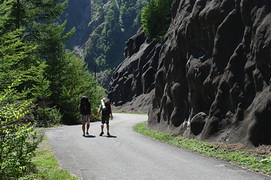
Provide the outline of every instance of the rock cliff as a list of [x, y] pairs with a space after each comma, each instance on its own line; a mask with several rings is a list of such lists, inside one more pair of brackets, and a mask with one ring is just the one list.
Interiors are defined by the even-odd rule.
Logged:
[[[151, 103], [150, 94], [153, 94], [152, 91], [154, 89], [155, 77], [155, 73], [157, 70], [161, 45], [154, 42], [148, 42], [143, 32], [139, 31], [137, 34], [132, 37], [126, 42], [125, 55], [125, 59], [116, 69], [113, 74], [111, 82], [109, 86], [109, 92], [108, 96], [111, 100], [115, 106], [123, 106], [125, 111], [133, 111], [146, 112], [148, 111], [148, 107]], [[128, 104], [124, 104], [128, 102]]]
[[91, 18], [91, 0], [68, 0], [68, 6], [61, 18], [62, 20], [63, 21], [67, 19], [67, 30], [69, 30], [73, 28], [73, 26], [76, 30], [76, 31], [73, 36], [68, 39], [66, 43], [67, 48], [70, 49], [74, 49], [81, 48], [86, 42], [90, 33], [90, 29], [88, 25]]
[[[172, 5], [172, 21], [163, 44], [158, 48], [153, 44], [143, 45], [139, 51], [133, 61], [127, 55], [125, 60], [116, 71], [111, 87], [119, 96], [111, 92], [110, 96], [117, 105], [121, 105], [126, 101], [130, 101], [133, 96], [138, 95], [154, 85], [154, 94], [149, 112], [149, 127], [163, 131], [167, 131], [173, 134], [186, 136], [209, 141], [219, 141], [231, 143], [240, 143], [257, 146], [263, 144], [271, 144], [271, 88], [270, 84], [271, 70], [271, 0], [176, 0]], [[146, 65], [154, 61], [158, 64], [147, 77], [142, 76], [143, 69], [148, 69]], [[155, 58], [147, 58], [151, 51], [155, 51]], [[141, 83], [148, 81], [147, 86]], [[151, 82], [155, 75], [155, 82]], [[129, 64], [124, 68], [125, 63]]]

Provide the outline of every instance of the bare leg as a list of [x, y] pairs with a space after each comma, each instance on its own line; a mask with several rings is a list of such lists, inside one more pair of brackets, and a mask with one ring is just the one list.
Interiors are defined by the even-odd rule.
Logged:
[[110, 136], [109, 129], [109, 124], [107, 124], [106, 128], [107, 126], [107, 135]]
[[83, 121], [82, 126], [83, 136], [85, 136], [85, 123]]
[[101, 131], [100, 136], [104, 135], [103, 134], [104, 125], [102, 123], [101, 127]]
[[90, 124], [87, 124], [87, 129], [86, 133], [88, 134], [89, 128], [90, 128]]

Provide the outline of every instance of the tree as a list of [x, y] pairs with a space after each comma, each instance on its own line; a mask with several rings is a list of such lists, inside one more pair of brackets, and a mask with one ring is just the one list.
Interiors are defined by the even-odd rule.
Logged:
[[14, 87], [19, 92], [24, 92], [24, 96], [29, 99], [45, 98], [51, 95], [46, 91], [48, 91], [49, 83], [44, 76], [44, 70], [46, 66], [39, 58], [36, 53], [37, 47], [26, 42], [23, 42], [22, 39], [24, 29], [17, 29], [8, 31], [5, 27], [9, 24], [11, 17], [10, 15], [12, 11], [12, 1], [6, 1], [1, 4], [0, 27], [0, 85], [0, 92], [7, 88], [15, 81], [19, 79], [21, 83]]
[[151, 39], [161, 40], [167, 31], [170, 24], [171, 18], [171, 8], [172, 0], [152, 0], [152, 1], [148, 3], [146, 7], [143, 8], [141, 16], [142, 26], [144, 31], [147, 36]]
[[[20, 92], [25, 92], [25, 98], [32, 98], [35, 104], [33, 112], [36, 117], [41, 117], [38, 112], [45, 113], [41, 108], [49, 110], [48, 112], [54, 113], [58, 112], [51, 108], [58, 108], [63, 115], [63, 122], [68, 123], [75, 123], [79, 118], [75, 107], [72, 111], [66, 110], [79, 104], [75, 101], [80, 98], [79, 95], [82, 94], [92, 96], [92, 94], [85, 94], [85, 90], [80, 90], [80, 84], [78, 84], [78, 93], [75, 93], [73, 84], [68, 82], [73, 78], [78, 77], [68, 71], [73, 72], [72, 68], [79, 68], [73, 64], [71, 65], [69, 57], [66, 52], [64, 42], [73, 34], [74, 29], [66, 33], [65, 32], [66, 21], [60, 25], [57, 21], [59, 16], [67, 6], [67, 0], [60, 4], [58, 0], [10, 0], [8, 13], [3, 11], [2, 18], [7, 17], [3, 25], [2, 32], [6, 36], [1, 40], [3, 52], [7, 48], [6, 52], [11, 52], [10, 49], [15, 49], [18, 54], [7, 55], [5, 60], [1, 61], [3, 70], [0, 78], [0, 82], [10, 80], [10, 82], [19, 77], [22, 81], [16, 89]], [[82, 80], [85, 84], [89, 84], [90, 89], [96, 88], [94, 84], [88, 79]], [[16, 62], [12, 56], [18, 55]], [[38, 124], [48, 124], [44, 122]], [[74, 97], [68, 97], [69, 94]], [[92, 89], [89, 93], [93, 93]], [[62, 117], [58, 115], [55, 117]]]
[[[12, 6], [12, 0], [0, 2], [0, 175], [1, 179], [17, 179], [26, 173], [31, 168], [31, 158], [34, 156], [34, 152], [40, 140], [35, 140], [35, 132], [31, 124], [27, 123], [27, 117], [31, 111], [32, 100], [42, 96], [44, 91], [41, 92], [41, 88], [47, 89], [47, 83], [42, 83], [43, 81], [47, 82], [44, 78], [43, 73], [44, 67], [44, 63], [35, 60], [35, 46], [23, 42], [21, 36], [24, 29], [8, 30], [5, 28], [10, 21]], [[32, 137], [32, 141], [28, 139]]]
[[67, 124], [73, 124], [78, 122], [80, 116], [78, 107], [79, 105], [79, 101], [80, 97], [84, 96], [88, 96], [91, 104], [93, 108], [92, 111], [97, 116], [97, 108], [99, 105], [99, 101], [104, 95], [104, 91], [101, 87], [100, 89], [97, 82], [94, 78], [89, 72], [85, 63], [83, 60], [75, 56], [73, 52], [68, 52], [70, 53], [66, 53], [64, 59], [66, 60], [66, 64], [62, 68], [64, 75], [62, 81], [62, 86], [61, 92], [59, 96], [60, 102], [59, 106], [61, 107], [61, 110], [64, 117], [64, 122]]

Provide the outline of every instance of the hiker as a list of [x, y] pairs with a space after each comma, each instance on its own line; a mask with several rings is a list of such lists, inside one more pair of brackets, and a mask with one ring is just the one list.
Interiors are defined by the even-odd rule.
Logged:
[[91, 111], [91, 106], [87, 96], [82, 96], [80, 100], [80, 105], [79, 109], [80, 109], [81, 118], [82, 126], [83, 136], [85, 136], [85, 134], [89, 135], [89, 131], [88, 133], [90, 127]]
[[106, 124], [107, 132], [107, 136], [110, 136], [109, 129], [109, 121], [110, 115], [112, 120], [113, 118], [112, 111], [111, 109], [110, 100], [106, 98], [103, 98], [101, 101], [100, 109], [99, 111], [99, 115], [102, 111], [101, 130], [100, 136], [102, 136], [104, 133], [103, 128], [104, 130], [104, 124]]

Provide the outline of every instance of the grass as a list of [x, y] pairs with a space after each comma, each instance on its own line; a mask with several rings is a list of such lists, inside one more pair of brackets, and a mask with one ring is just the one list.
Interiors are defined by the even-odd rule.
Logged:
[[22, 180], [65, 180], [76, 180], [80, 179], [72, 175], [69, 171], [59, 168], [59, 164], [55, 158], [50, 145], [49, 144], [47, 137], [45, 136], [42, 141], [39, 145], [38, 149], [35, 152], [36, 155], [32, 160], [34, 167], [31, 173], [22, 178], [19, 179]]
[[247, 150], [243, 145], [239, 144], [224, 144], [212, 143], [204, 142], [193, 139], [186, 138], [177, 136], [171, 136], [170, 134], [158, 132], [147, 128], [147, 122], [137, 124], [133, 129], [137, 132], [158, 140], [164, 142], [168, 143], [177, 147], [188, 149], [193, 151], [198, 152], [207, 156], [222, 159], [257, 172], [260, 172], [266, 175], [271, 175], [271, 146], [262, 146], [257, 148], [253, 150]]

